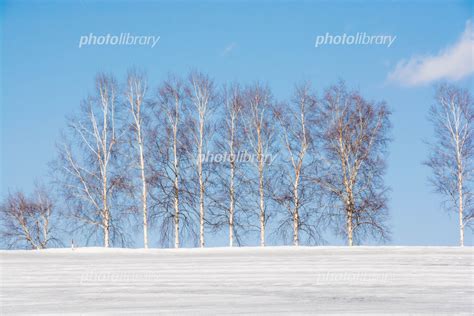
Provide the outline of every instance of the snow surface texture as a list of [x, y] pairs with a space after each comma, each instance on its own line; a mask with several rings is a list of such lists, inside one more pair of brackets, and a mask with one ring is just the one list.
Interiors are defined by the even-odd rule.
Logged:
[[161, 250], [84, 248], [76, 249], [55, 249], [40, 251], [1, 251], [1, 310], [2, 314], [102, 314], [116, 315], [131, 314], [215, 315], [228, 314], [364, 314], [447, 314], [474, 314], [474, 248], [427, 247], [268, 247], [266, 248], [229, 248]]

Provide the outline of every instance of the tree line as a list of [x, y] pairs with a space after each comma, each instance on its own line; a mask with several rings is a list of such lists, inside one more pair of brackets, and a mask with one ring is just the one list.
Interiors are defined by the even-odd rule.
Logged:
[[[370, 238], [381, 241], [389, 240], [388, 211], [389, 189], [384, 182], [391, 126], [391, 111], [385, 102], [371, 101], [341, 82], [328, 87], [319, 97], [308, 81], [294, 86], [292, 98], [285, 101], [277, 100], [268, 85], [257, 83], [243, 86], [236, 83], [219, 86], [206, 74], [194, 71], [183, 77], [171, 75], [157, 87], [149, 87], [146, 74], [132, 69], [121, 84], [112, 75], [100, 74], [96, 76], [94, 92], [82, 101], [77, 112], [67, 119], [67, 126], [57, 144], [57, 155], [51, 166], [51, 177], [49, 186], [39, 185], [31, 196], [20, 191], [7, 194], [0, 207], [1, 233], [6, 247], [38, 249], [68, 244], [63, 236], [77, 236], [79, 245], [98, 244], [104, 246], [131, 246], [138, 231], [141, 236], [141, 246], [148, 248], [153, 239], [156, 246], [171, 247], [194, 246], [205, 247], [208, 236], [226, 232], [230, 248], [253, 240], [263, 247], [269, 238], [294, 245], [323, 243], [326, 229], [331, 229], [351, 246]], [[447, 197], [445, 207], [458, 213], [461, 246], [465, 227], [471, 227], [474, 207], [472, 191], [473, 173], [473, 102], [468, 91], [450, 85], [439, 85], [429, 116], [435, 128], [435, 140], [430, 145], [430, 155], [425, 163], [434, 171], [431, 181], [437, 191]]]

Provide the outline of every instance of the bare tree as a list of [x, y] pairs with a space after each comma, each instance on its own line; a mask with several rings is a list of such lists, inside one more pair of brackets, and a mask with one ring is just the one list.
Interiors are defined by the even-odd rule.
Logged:
[[281, 128], [282, 143], [285, 148], [286, 154], [283, 154], [283, 165], [281, 169], [283, 174], [283, 190], [278, 197], [278, 202], [286, 207], [287, 211], [283, 217], [279, 226], [284, 229], [291, 220], [293, 233], [292, 239], [293, 245], [298, 246], [300, 242], [300, 232], [302, 229], [313, 242], [318, 240], [318, 231], [314, 221], [316, 213], [314, 192], [311, 193], [313, 185], [309, 180], [309, 173], [312, 161], [311, 156], [314, 152], [312, 137], [310, 133], [310, 126], [314, 121], [314, 115], [316, 112], [316, 97], [311, 90], [310, 84], [306, 82], [301, 85], [296, 87], [293, 99], [289, 104], [284, 104], [276, 111], [275, 115]]
[[224, 87], [222, 93], [222, 100], [223, 104], [218, 132], [219, 137], [216, 140], [215, 148], [220, 152], [209, 158], [220, 161], [210, 161], [217, 166], [214, 172], [218, 188], [213, 196], [213, 201], [217, 205], [216, 209], [223, 211], [212, 215], [213, 226], [219, 229], [224, 226], [228, 228], [229, 246], [233, 247], [236, 242], [240, 244], [238, 232], [243, 230], [243, 222], [241, 217], [246, 211], [244, 204], [245, 199], [242, 195], [241, 187], [243, 180], [243, 170], [239, 167], [243, 162], [239, 160], [244, 141], [244, 136], [242, 120], [243, 101], [241, 89], [236, 83], [228, 87]]
[[191, 129], [194, 137], [194, 156], [196, 165], [197, 173], [199, 204], [199, 246], [204, 248], [205, 242], [204, 238], [205, 214], [206, 178], [203, 159], [206, 152], [209, 141], [210, 134], [209, 119], [210, 114], [215, 106], [215, 99], [216, 99], [214, 83], [208, 76], [198, 72], [192, 72], [189, 76], [189, 85], [187, 88], [187, 92], [191, 105], [193, 109], [190, 122]]
[[321, 161], [315, 182], [326, 192], [331, 203], [331, 210], [340, 211], [335, 213], [331, 211], [332, 222], [340, 223], [345, 222], [345, 234], [347, 238], [348, 245], [352, 247], [354, 237], [361, 239], [368, 233], [383, 239], [388, 238], [388, 230], [384, 223], [387, 216], [387, 189], [384, 182], [386, 148], [389, 141], [388, 132], [390, 128], [390, 112], [384, 103], [367, 102], [358, 92], [348, 92], [342, 83], [327, 90], [318, 111], [318, 128], [316, 132], [317, 141], [321, 144]]
[[464, 246], [464, 227], [471, 227], [474, 216], [474, 200], [472, 186], [474, 178], [474, 108], [472, 98], [469, 91], [445, 84], [438, 87], [435, 96], [436, 102], [430, 109], [429, 118], [434, 126], [436, 143], [431, 144], [430, 158], [424, 163], [432, 169], [433, 175], [430, 180], [436, 191], [448, 197], [444, 207], [459, 214], [459, 222], [460, 246]]
[[188, 210], [190, 203], [185, 172], [188, 164], [189, 139], [187, 138], [186, 113], [187, 102], [184, 83], [180, 79], [170, 75], [166, 81], [161, 85], [159, 89], [155, 112], [157, 122], [153, 132], [154, 147], [151, 151], [154, 158], [154, 174], [159, 176], [154, 177], [154, 186], [159, 190], [151, 196], [160, 201], [156, 203], [158, 210], [155, 215], [161, 222], [161, 238], [164, 243], [172, 235], [174, 239], [174, 247], [179, 248], [182, 243], [181, 238], [184, 229], [192, 234], [191, 221]]
[[53, 222], [54, 204], [51, 198], [47, 193], [45, 189], [38, 186], [31, 197], [27, 196], [22, 192], [9, 193], [0, 206], [1, 229], [0, 234], [8, 248], [13, 248], [18, 247], [36, 249], [42, 249], [46, 248], [52, 244], [59, 244], [59, 240], [53, 236]]
[[[84, 228], [89, 231], [87, 240], [101, 230], [104, 247], [109, 247], [112, 240], [120, 239], [122, 244], [125, 244], [124, 231], [120, 229], [120, 223], [121, 217], [118, 213], [120, 207], [118, 194], [127, 187], [127, 181], [117, 162], [119, 136], [116, 122], [117, 86], [115, 81], [112, 77], [100, 74], [96, 77], [96, 96], [88, 98], [82, 105], [80, 116], [70, 119], [68, 124], [71, 141], [66, 138], [64, 142], [59, 145], [59, 152], [58, 167], [61, 172], [58, 181], [70, 210], [69, 216], [72, 218], [78, 229]], [[115, 208], [116, 216], [113, 216], [113, 208]]]
[[226, 122], [227, 140], [228, 148], [230, 157], [229, 158], [229, 212], [228, 216], [229, 224], [229, 246], [232, 247], [234, 243], [234, 230], [235, 208], [236, 204], [235, 197], [236, 199], [235, 187], [236, 165], [236, 148], [238, 148], [238, 143], [237, 136], [242, 106], [242, 102], [239, 89], [236, 85], [232, 90], [225, 94], [225, 103], [226, 117], [225, 124]]
[[145, 149], [145, 120], [144, 116], [146, 115], [144, 107], [146, 104], [144, 99], [147, 91], [147, 81], [144, 75], [136, 71], [130, 71], [128, 75], [126, 92], [125, 92], [131, 118], [131, 129], [135, 139], [132, 142], [132, 146], [136, 149], [137, 165], [140, 172], [141, 191], [142, 217], [144, 248], [148, 248], [148, 210], [147, 201], [148, 197], [147, 168]]
[[269, 88], [256, 84], [247, 88], [244, 94], [244, 102], [245, 106], [244, 113], [244, 121], [248, 144], [252, 152], [256, 159], [255, 166], [257, 170], [258, 201], [260, 234], [260, 246], [265, 246], [265, 227], [268, 215], [266, 212], [266, 200], [268, 197], [266, 193], [269, 183], [268, 184], [267, 171], [273, 158], [272, 154], [272, 146], [274, 139], [274, 125], [272, 120], [273, 110], [271, 101], [272, 97]]

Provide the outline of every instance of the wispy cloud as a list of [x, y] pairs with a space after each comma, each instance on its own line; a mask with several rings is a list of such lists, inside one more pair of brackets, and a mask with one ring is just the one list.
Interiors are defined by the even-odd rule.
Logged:
[[230, 54], [237, 46], [238, 45], [234, 42], [233, 42], [229, 44], [224, 48], [224, 50], [222, 52], [222, 56], [226, 56]]
[[454, 81], [459, 80], [474, 73], [474, 30], [472, 21], [468, 20], [464, 31], [459, 40], [454, 44], [445, 48], [435, 55], [421, 56], [414, 56], [407, 60], [402, 60], [398, 62], [394, 70], [388, 76], [388, 81], [395, 82], [408, 86], [413, 86], [427, 84], [434, 81], [442, 79], [450, 80]]

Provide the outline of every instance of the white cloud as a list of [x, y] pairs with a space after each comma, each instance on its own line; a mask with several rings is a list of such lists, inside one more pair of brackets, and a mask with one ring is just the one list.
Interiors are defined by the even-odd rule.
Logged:
[[402, 60], [398, 62], [394, 70], [388, 76], [388, 81], [397, 82], [403, 85], [412, 86], [427, 84], [436, 80], [445, 79], [454, 81], [459, 80], [474, 73], [474, 30], [472, 21], [468, 20], [466, 23], [466, 27], [460, 39], [453, 45], [445, 48], [435, 55], [423, 56], [415, 56], [407, 60]]
[[234, 42], [231, 43], [225, 47], [222, 53], [222, 56], [226, 56], [230, 54], [237, 46], [238, 45]]

